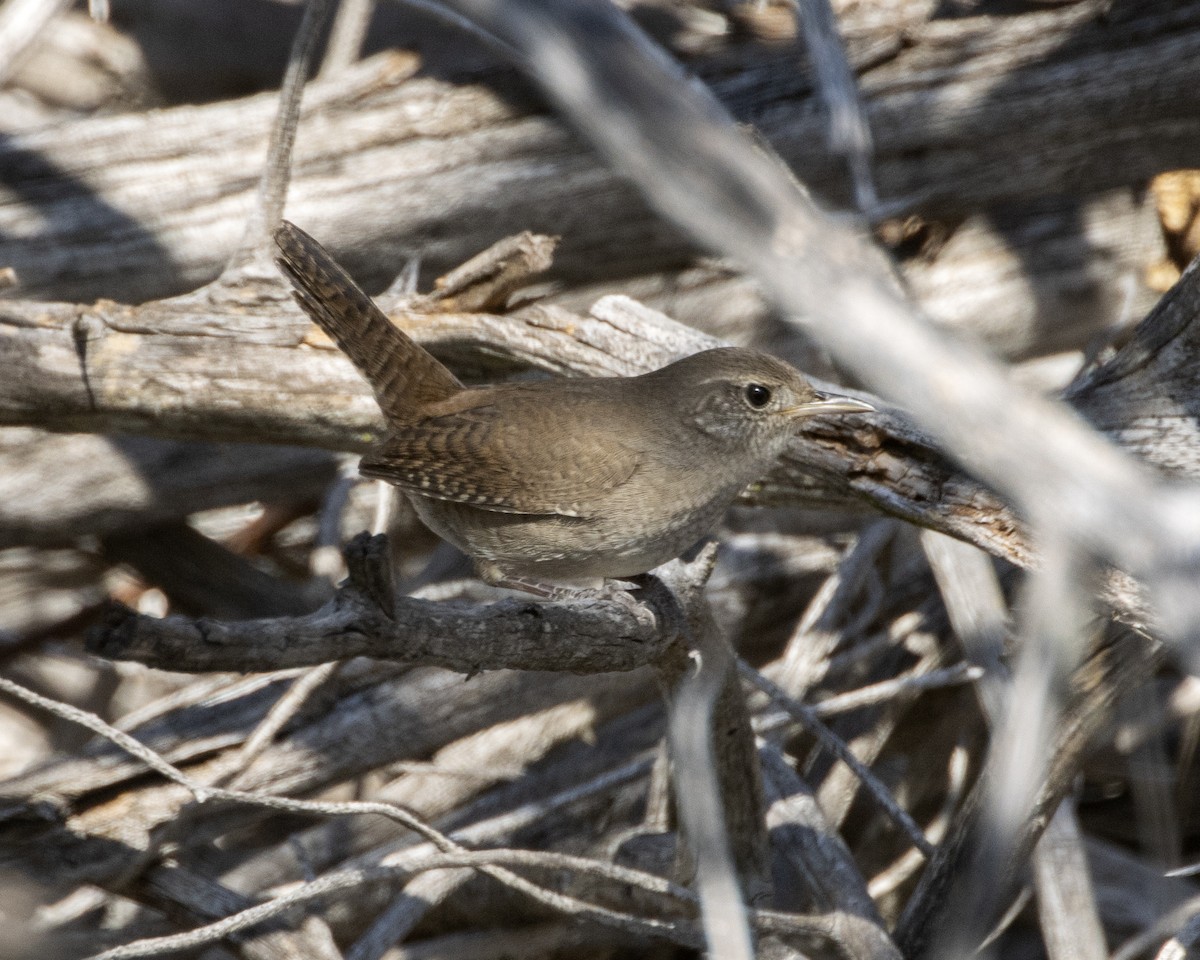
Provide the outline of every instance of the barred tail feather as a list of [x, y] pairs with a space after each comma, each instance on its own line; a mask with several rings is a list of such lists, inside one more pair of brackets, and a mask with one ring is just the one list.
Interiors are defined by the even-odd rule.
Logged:
[[317, 241], [289, 221], [284, 221], [273, 235], [279, 252], [275, 261], [294, 286], [294, 296], [301, 307], [351, 360], [371, 385], [382, 412], [391, 420], [409, 420], [420, 407], [455, 394], [464, 387], [445, 366], [393, 324]]

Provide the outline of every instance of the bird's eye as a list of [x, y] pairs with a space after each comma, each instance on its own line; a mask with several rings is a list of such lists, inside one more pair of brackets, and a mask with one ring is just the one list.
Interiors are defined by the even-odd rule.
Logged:
[[745, 398], [752, 408], [762, 408], [770, 401], [772, 395], [770, 389], [760, 384], [752, 383], [745, 387]]

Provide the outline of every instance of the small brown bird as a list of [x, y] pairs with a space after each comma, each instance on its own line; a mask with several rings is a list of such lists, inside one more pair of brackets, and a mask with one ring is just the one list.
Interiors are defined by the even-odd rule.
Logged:
[[820, 414], [873, 410], [865, 401], [818, 393], [792, 366], [760, 352], [735, 347], [704, 351], [642, 376], [549, 380], [466, 388], [447, 368], [390, 322], [316, 241], [286, 220], [275, 234], [280, 268], [292, 280], [299, 305], [341, 348], [370, 383], [390, 427], [387, 437], [361, 461], [360, 473], [395, 484], [407, 494], [420, 517], [436, 533], [472, 557], [483, 580], [545, 596], [560, 595], [554, 584], [591, 585], [601, 579], [635, 577], [681, 554], [709, 533], [741, 490], [764, 475], [788, 445], [799, 419]]

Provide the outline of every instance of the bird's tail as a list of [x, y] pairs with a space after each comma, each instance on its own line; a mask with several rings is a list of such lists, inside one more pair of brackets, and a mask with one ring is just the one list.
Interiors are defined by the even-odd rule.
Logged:
[[394, 325], [318, 242], [286, 219], [273, 235], [279, 252], [275, 261], [293, 285], [296, 301], [320, 328], [331, 337], [370, 383], [382, 412], [390, 421], [410, 420], [415, 411], [426, 404], [445, 399], [464, 387], [444, 365]]

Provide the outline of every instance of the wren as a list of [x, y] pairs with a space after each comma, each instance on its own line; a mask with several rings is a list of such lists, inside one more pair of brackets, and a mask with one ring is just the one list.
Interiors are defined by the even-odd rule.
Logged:
[[472, 557], [484, 581], [550, 597], [564, 594], [550, 584], [585, 584], [640, 575], [684, 552], [712, 531], [739, 492], [766, 473], [788, 446], [799, 420], [815, 415], [872, 411], [865, 401], [817, 392], [795, 368], [769, 355], [738, 347], [703, 351], [641, 376], [544, 380], [467, 388], [441, 363], [393, 324], [313, 238], [285, 220], [275, 234], [278, 264], [291, 281], [301, 308], [330, 336], [369, 382], [388, 424], [388, 434], [360, 463], [360, 473], [399, 486], [428, 528]]

